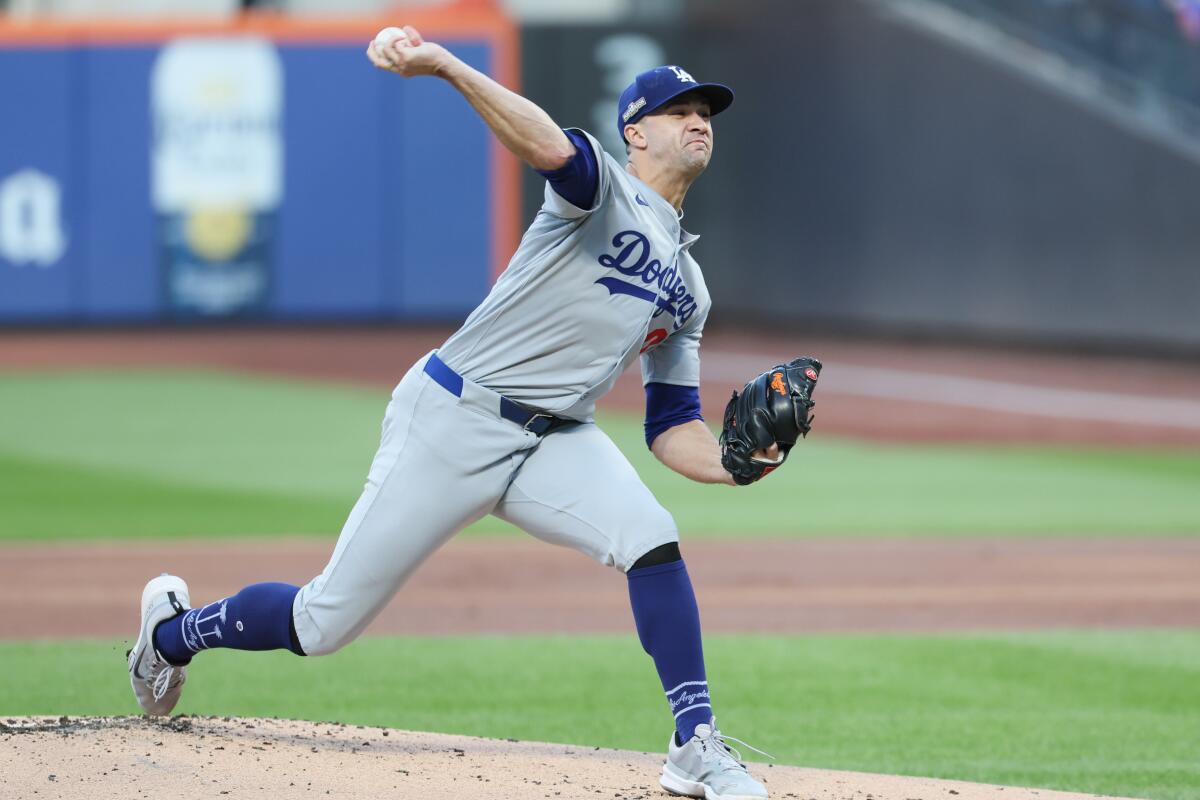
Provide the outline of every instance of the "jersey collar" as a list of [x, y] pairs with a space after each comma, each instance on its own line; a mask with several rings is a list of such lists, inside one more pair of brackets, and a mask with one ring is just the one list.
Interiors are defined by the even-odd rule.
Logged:
[[700, 236], [685, 231], [681, 224], [684, 214], [683, 210], [676, 211], [674, 207], [646, 183], [634, 175], [627, 173], [640, 189], [639, 195], [655, 213], [667, 229], [679, 229], [679, 242], [684, 247], [690, 247]]

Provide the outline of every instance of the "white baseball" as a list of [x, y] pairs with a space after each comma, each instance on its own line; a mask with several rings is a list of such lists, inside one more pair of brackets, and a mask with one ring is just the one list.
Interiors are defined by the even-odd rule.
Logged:
[[382, 57], [386, 56], [388, 46], [394, 41], [401, 39], [407, 39], [407, 35], [402, 29], [393, 26], [382, 29], [375, 37], [373, 45], [376, 53]]

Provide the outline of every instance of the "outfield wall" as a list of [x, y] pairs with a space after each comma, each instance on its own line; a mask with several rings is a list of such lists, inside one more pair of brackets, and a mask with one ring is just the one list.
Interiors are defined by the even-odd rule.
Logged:
[[[683, 25], [526, 27], [520, 81], [515, 27], [477, 3], [445, 11], [405, 10], [405, 19], [541, 104], [562, 124], [587, 127], [620, 159], [624, 155], [614, 124], [617, 98], [632, 74], [657, 64], [678, 62], [702, 79], [730, 82], [738, 100], [717, 122], [716, 157], [687, 200], [686, 227], [704, 235], [696, 250], [715, 300], [712, 323], [753, 322], [785, 330], [859, 331], [1200, 352], [1199, 164], [1106, 113], [988, 58], [879, 13], [880, 4], [863, 0], [695, 0]], [[524, 205], [518, 200], [521, 169], [452, 89], [435, 80], [402, 81], [370, 69], [361, 49], [385, 20], [299, 22], [260, 17], [233, 23], [150, 28], [108, 25], [36, 26], [0, 23], [0, 291], [0, 323], [92, 323], [242, 318], [277, 320], [462, 320], [505, 263], [545, 184], [528, 169]]]
[[[516, 165], [458, 94], [440, 80], [405, 81], [373, 69], [362, 52], [381, 20], [291, 21], [263, 17], [229, 22], [149, 26], [0, 22], [0, 92], [4, 105], [0, 135], [0, 323], [75, 323], [246, 318], [281, 319], [406, 319], [463, 317], [480, 299], [515, 246]], [[516, 82], [517, 40], [512, 26], [493, 11], [416, 11], [407, 16], [474, 66], [511, 84]]]

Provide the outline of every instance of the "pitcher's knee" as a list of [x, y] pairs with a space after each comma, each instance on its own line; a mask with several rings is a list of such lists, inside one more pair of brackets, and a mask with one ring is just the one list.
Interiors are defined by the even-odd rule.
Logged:
[[366, 626], [366, 621], [359, 623], [339, 616], [315, 618], [310, 614], [297, 614], [294, 621], [296, 629], [298, 642], [305, 656], [319, 656], [332, 654], [354, 641]]
[[297, 596], [293, 608], [293, 625], [297, 641], [305, 655], [314, 656], [328, 655], [341, 649], [356, 639], [374, 617], [368, 609], [332, 602], [319, 591], [319, 587], [309, 583]]
[[660, 546], [678, 542], [678, 532], [673, 519], [669, 512], [661, 506], [657, 506], [637, 518], [624, 521], [615, 527], [612, 534], [612, 561], [614, 566], [623, 572], [628, 572], [640, 558]]
[[331, 636], [321, 635], [318, 639], [312, 640], [303, 639], [300, 643], [305, 655], [312, 656], [321, 656], [331, 654], [341, 649], [351, 642], [354, 637], [346, 636]]
[[672, 541], [652, 548], [634, 560], [629, 571], [663, 565], [683, 560], [677, 541]]

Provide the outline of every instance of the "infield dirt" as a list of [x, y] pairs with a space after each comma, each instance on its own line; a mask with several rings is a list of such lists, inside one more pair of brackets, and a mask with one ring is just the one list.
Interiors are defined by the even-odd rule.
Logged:
[[[0, 723], [0, 745], [7, 756], [0, 777], [0, 796], [62, 800], [90, 800], [113, 797], [266, 798], [281, 800], [318, 797], [345, 798], [472, 798], [476, 800], [577, 799], [648, 800], [667, 796], [656, 783], [663, 759], [660, 754], [410, 732], [377, 728], [278, 720], [181, 717], [159, 720], [135, 717], [65, 718], [10, 718]], [[1071, 800], [1089, 795], [918, 778], [750, 764], [776, 800]]]
[[[1193, 627], [1200, 614], [1200, 539], [1138, 539], [694, 540], [683, 544], [708, 632], [921, 631], [1103, 627]], [[0, 638], [131, 637], [137, 629], [140, 590], [147, 579], [164, 571], [179, 572], [189, 583], [194, 604], [231, 595], [246, 584], [267, 579], [303, 584], [320, 571], [333, 547], [333, 537], [309, 538], [6, 546], [0, 561]], [[372, 625], [368, 634], [558, 633], [632, 632], [626, 584], [617, 571], [598, 565], [572, 551], [528, 539], [459, 539], [451, 541], [414, 575]]]

